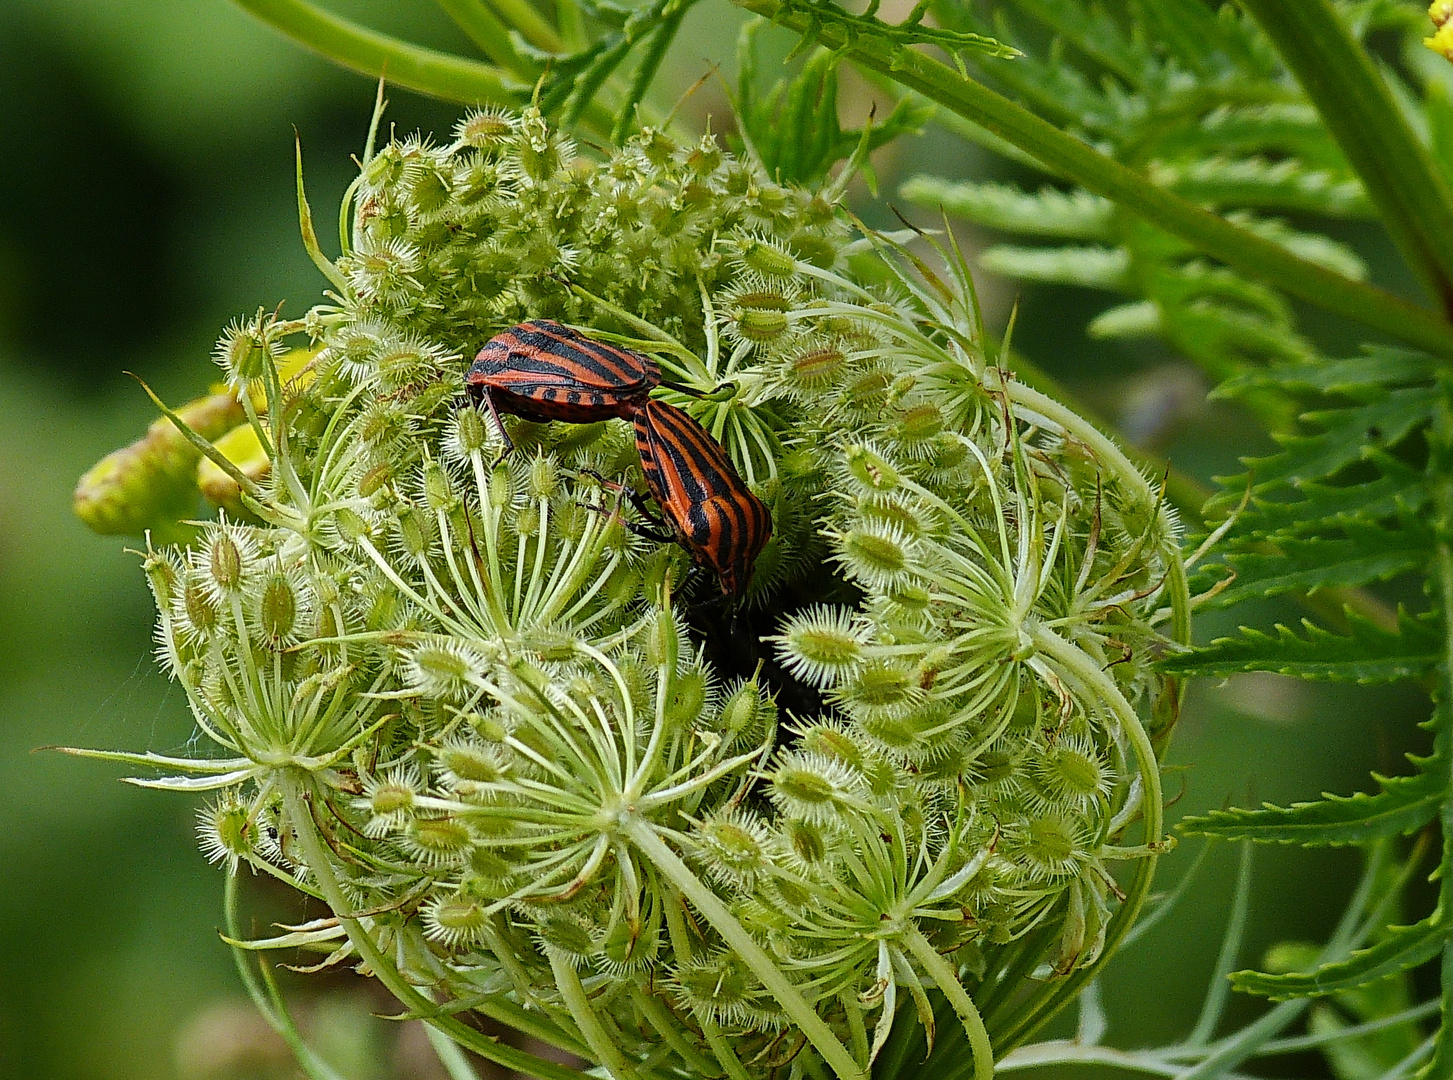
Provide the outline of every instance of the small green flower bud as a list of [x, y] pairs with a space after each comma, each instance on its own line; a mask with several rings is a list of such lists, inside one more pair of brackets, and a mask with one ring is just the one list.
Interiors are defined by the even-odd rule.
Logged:
[[784, 311], [766, 307], [750, 307], [743, 305], [737, 308], [735, 313], [736, 319], [735, 327], [738, 334], [746, 340], [761, 344], [770, 343], [786, 333], [790, 325], [788, 317]]
[[524, 486], [529, 498], [539, 500], [548, 500], [554, 497], [560, 489], [560, 474], [554, 458], [542, 453], [536, 456], [529, 464]]
[[671, 609], [662, 607], [656, 611], [647, 624], [643, 643], [643, 657], [648, 665], [655, 667], [665, 667], [674, 671], [681, 654], [685, 635], [684, 630]]
[[469, 720], [470, 725], [481, 738], [490, 743], [502, 743], [508, 737], [509, 731], [496, 715], [490, 714], [472, 714]]
[[914, 569], [915, 545], [895, 526], [884, 523], [864, 522], [862, 526], [852, 529], [837, 538], [837, 558], [849, 575], [870, 588], [884, 588], [901, 580]]
[[835, 345], [819, 345], [790, 355], [786, 360], [783, 371], [783, 379], [789, 387], [807, 395], [820, 393], [845, 374], [848, 362], [846, 354]]
[[719, 883], [727, 887], [748, 885], [766, 865], [767, 830], [762, 821], [740, 809], [720, 811], [704, 820], [694, 834], [709, 872]]
[[346, 543], [351, 544], [372, 535], [372, 527], [364, 517], [350, 507], [340, 507], [334, 511], [332, 521], [334, 528], [341, 539]]
[[204, 636], [212, 632], [217, 626], [220, 615], [214, 594], [200, 578], [188, 574], [173, 612], [173, 617], [183, 628]]
[[782, 754], [771, 776], [771, 797], [784, 813], [818, 824], [827, 824], [839, 813], [842, 807], [853, 802], [863, 785], [859, 774], [841, 762], [821, 754], [794, 751]]
[[914, 671], [894, 663], [878, 661], [868, 664], [858, 669], [840, 691], [842, 698], [853, 705], [871, 708], [885, 708], [913, 703], [922, 697]]
[[742, 263], [751, 270], [767, 276], [785, 278], [793, 276], [798, 271], [798, 265], [794, 256], [779, 246], [761, 238], [750, 236], [740, 240], [740, 256]]
[[295, 640], [295, 632], [300, 622], [300, 610], [303, 606], [298, 591], [288, 576], [280, 571], [272, 571], [266, 578], [257, 606], [257, 627], [265, 642], [275, 647]]
[[231, 870], [235, 871], [240, 861], [250, 857], [257, 851], [260, 839], [260, 832], [249, 805], [244, 803], [233, 793], [224, 794], [217, 802], [200, 809], [197, 814], [197, 832], [200, 849], [209, 863], [226, 862]]
[[618, 976], [643, 969], [655, 960], [660, 946], [659, 926], [655, 922], [643, 925], [633, 923], [626, 919], [618, 919], [601, 938], [597, 947], [603, 966], [612, 974]]
[[756, 742], [764, 728], [775, 720], [775, 705], [770, 698], [764, 698], [761, 688], [755, 680], [743, 682], [729, 693], [721, 708], [715, 727], [722, 735], [729, 746], [738, 744]]
[[490, 109], [468, 111], [455, 127], [455, 137], [461, 142], [473, 148], [498, 153], [507, 146], [517, 127], [515, 119], [502, 111]]
[[486, 905], [468, 894], [461, 892], [433, 897], [425, 906], [423, 910], [426, 937], [454, 949], [478, 943], [483, 937], [489, 926], [490, 920]]
[[890, 383], [890, 376], [884, 371], [873, 369], [862, 373], [844, 383], [841, 395], [843, 404], [857, 413], [877, 416], [886, 405]]
[[453, 441], [460, 453], [460, 457], [467, 460], [470, 455], [483, 452], [489, 444], [490, 439], [484, 418], [479, 411], [471, 407], [457, 409], [454, 415]]
[[787, 818], [782, 820], [779, 827], [790, 851], [799, 860], [808, 867], [816, 867], [826, 861], [830, 852], [830, 846], [826, 835], [820, 825], [814, 822], [798, 818]]
[[169, 609], [182, 587], [182, 570], [173, 556], [167, 552], [159, 553], [149, 549], [143, 561], [143, 567], [156, 603], [159, 610]]
[[222, 594], [234, 593], [241, 587], [245, 568], [244, 556], [238, 543], [227, 532], [223, 531], [215, 536], [207, 548], [208, 566], [212, 581]]
[[864, 445], [851, 445], [844, 450], [844, 459], [849, 477], [872, 494], [895, 490], [901, 485], [898, 471], [885, 459], [871, 447]]
[[474, 674], [482, 660], [463, 643], [449, 638], [437, 637], [415, 647], [406, 654], [403, 673], [409, 686], [431, 697], [444, 701], [456, 701], [466, 699], [472, 692]]
[[706, 671], [699, 667], [693, 667], [678, 673], [671, 683], [671, 697], [666, 710], [666, 716], [669, 723], [681, 727], [692, 727], [698, 722], [709, 700], [709, 679]]
[[408, 846], [416, 856], [428, 865], [441, 866], [458, 862], [467, 856], [473, 845], [475, 839], [466, 824], [454, 818], [441, 817], [437, 818], [414, 818], [406, 825], [405, 838]]
[[506, 768], [492, 749], [480, 744], [463, 741], [450, 741], [441, 746], [436, 753], [437, 762], [450, 778], [484, 784], [496, 783], [506, 774]]
[[359, 479], [357, 487], [358, 493], [362, 498], [371, 500], [381, 493], [388, 493], [394, 480], [394, 465], [388, 461], [383, 461], [368, 469]]
[[825, 687], [848, 675], [863, 662], [863, 647], [866, 643], [866, 628], [855, 622], [853, 613], [850, 609], [821, 605], [789, 618], [780, 635], [773, 639], [777, 643], [778, 653], [792, 674], [814, 686]]
[[214, 353], [214, 360], [226, 373], [229, 384], [235, 387], [242, 387], [263, 376], [268, 364], [274, 361], [283, 352], [283, 345], [273, 330], [271, 321], [261, 310], [250, 321], [236, 320], [230, 323], [219, 340]]
[[393, 539], [404, 554], [415, 560], [422, 560], [428, 557], [432, 550], [436, 538], [433, 520], [423, 511], [415, 506], [405, 506], [399, 507], [396, 513]]
[[534, 927], [542, 948], [577, 968], [587, 965], [589, 956], [596, 950], [591, 929], [582, 917], [572, 912], [563, 912], [544, 916]]
[[447, 513], [453, 510], [458, 503], [458, 499], [448, 475], [437, 461], [427, 461], [424, 466], [422, 474], [422, 490], [425, 504], [430, 511]]
[[708, 134], [703, 136], [697, 145], [686, 158], [687, 168], [695, 175], [699, 177], [709, 176], [720, 167], [723, 159], [722, 151], [712, 136]]
[[514, 512], [514, 528], [518, 536], [522, 538], [531, 538], [537, 536], [540, 531], [542, 520], [538, 504], [534, 503], [525, 503]]
[[721, 952], [713, 957], [679, 966], [674, 973], [672, 989], [679, 1002], [702, 1020], [731, 1025], [742, 1023], [757, 1002], [757, 995], [754, 991], [755, 982], [735, 955]]
[[492, 892], [513, 882], [517, 875], [517, 869], [496, 850], [485, 846], [478, 846], [471, 851], [469, 859], [469, 874], [472, 881]]
[[893, 430], [894, 438], [904, 444], [910, 452], [919, 453], [932, 449], [932, 441], [944, 431], [946, 423], [942, 410], [936, 403], [923, 402], [903, 410]]

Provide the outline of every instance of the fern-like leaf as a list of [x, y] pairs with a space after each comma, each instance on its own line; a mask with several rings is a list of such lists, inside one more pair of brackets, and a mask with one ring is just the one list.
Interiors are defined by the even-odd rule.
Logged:
[[1222, 638], [1209, 645], [1169, 657], [1161, 663], [1161, 669], [1178, 674], [1220, 677], [1247, 671], [1265, 671], [1311, 680], [1352, 682], [1362, 684], [1383, 683], [1428, 677], [1439, 661], [1442, 642], [1441, 627], [1430, 617], [1413, 618], [1401, 612], [1397, 632], [1389, 631], [1349, 611], [1349, 634], [1336, 634], [1303, 619], [1300, 633], [1279, 623], [1271, 634], [1242, 626], [1239, 636]]
[[1114, 207], [1109, 201], [1081, 190], [1067, 192], [1048, 187], [1029, 193], [1014, 185], [999, 182], [951, 183], [932, 177], [920, 176], [909, 180], [901, 188], [902, 197], [921, 205], [936, 206], [948, 213], [988, 227], [1030, 235], [1090, 241], [1113, 240], [1112, 224]]
[[[1313, 592], [1320, 589], [1357, 587], [1385, 581], [1406, 573], [1426, 571], [1433, 534], [1425, 523], [1409, 522], [1404, 530], [1382, 530], [1370, 527], [1351, 528], [1345, 538], [1308, 537], [1280, 542], [1275, 551], [1240, 551], [1225, 555], [1222, 562], [1236, 574], [1233, 583], [1203, 603], [1206, 608], [1225, 608], [1247, 600], [1276, 596], [1291, 592]], [[1226, 569], [1213, 565], [1200, 570], [1191, 584], [1203, 591], [1216, 585]]]
[[1448, 792], [1446, 772], [1447, 762], [1442, 754], [1426, 758], [1409, 757], [1421, 770], [1413, 775], [1388, 778], [1373, 774], [1382, 789], [1375, 794], [1357, 793], [1347, 797], [1326, 793], [1320, 801], [1294, 803], [1286, 808], [1264, 803], [1261, 809], [1225, 809], [1185, 819], [1179, 827], [1184, 833], [1264, 843], [1294, 844], [1307, 847], [1355, 845], [1414, 832], [1435, 818]]
[[1236, 989], [1280, 1001], [1296, 998], [1322, 997], [1359, 988], [1391, 975], [1413, 969], [1435, 957], [1449, 939], [1451, 926], [1436, 915], [1414, 925], [1389, 927], [1384, 938], [1371, 947], [1355, 952], [1345, 960], [1325, 965], [1311, 972], [1273, 975], [1255, 971], [1235, 972], [1230, 977]]

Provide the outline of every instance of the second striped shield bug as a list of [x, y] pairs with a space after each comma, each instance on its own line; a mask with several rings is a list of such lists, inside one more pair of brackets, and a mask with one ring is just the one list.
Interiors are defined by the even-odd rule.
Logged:
[[770, 509], [746, 485], [720, 445], [686, 412], [665, 402], [647, 398], [632, 414], [638, 451], [647, 485], [660, 507], [663, 520], [656, 521], [670, 532], [660, 540], [673, 539], [685, 548], [697, 564], [715, 572], [726, 596], [741, 596], [749, 582], [753, 564], [773, 533]]
[[651, 357], [589, 338], [558, 322], [543, 319], [521, 323], [495, 336], [482, 348], [466, 374], [466, 386], [474, 401], [487, 407], [509, 450], [513, 447], [499, 415], [505, 413], [538, 422], [557, 420], [576, 423], [590, 423], [615, 417], [631, 418], [655, 387], [662, 384], [660, 368]]

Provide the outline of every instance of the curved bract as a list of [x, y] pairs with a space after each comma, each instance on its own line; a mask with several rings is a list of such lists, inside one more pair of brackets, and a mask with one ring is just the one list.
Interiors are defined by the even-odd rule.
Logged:
[[[554, 1078], [564, 1070], [473, 1034], [452, 1012], [472, 1008], [623, 1076], [867, 1074], [876, 1057], [907, 1055], [919, 1034], [978, 1075], [1095, 970], [1135, 918], [1163, 837], [1154, 743], [1173, 723], [1178, 689], [1150, 666], [1163, 641], [1187, 635], [1187, 600], [1174, 523], [1156, 491], [1106, 439], [1066, 409], [1017, 384], [986, 355], [971, 285], [954, 248], [909, 252], [894, 239], [860, 232], [823, 198], [776, 185], [708, 140], [682, 147], [649, 130], [603, 161], [584, 161], [534, 113], [470, 115], [449, 145], [394, 141], [366, 161], [349, 197], [337, 302], [291, 324], [260, 318], [234, 328], [219, 351], [252, 417], [271, 468], [241, 488], [249, 519], [208, 524], [192, 547], [151, 550], [145, 563], [158, 601], [160, 657], [229, 761], [197, 763], [198, 778], [153, 783], [220, 790], [201, 818], [209, 857], [262, 868], [327, 901], [337, 918], [275, 944], [317, 946], [378, 976], [448, 1034], [507, 1066]], [[822, 694], [821, 714], [780, 719], [765, 675], [725, 680], [707, 664], [682, 615], [686, 553], [631, 535], [609, 487], [644, 485], [629, 425], [507, 422], [517, 451], [502, 460], [498, 432], [462, 396], [466, 359], [506, 326], [547, 318], [654, 358], [671, 379], [710, 398], [660, 391], [721, 445], [776, 525], [747, 594], [784, 669]], [[307, 332], [319, 349], [305, 376], [284, 382], [273, 363], [285, 335]]]

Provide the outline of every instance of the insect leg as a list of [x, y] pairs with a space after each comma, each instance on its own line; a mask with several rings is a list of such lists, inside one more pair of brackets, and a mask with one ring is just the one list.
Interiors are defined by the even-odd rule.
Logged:
[[514, 450], [514, 445], [497, 409], [492, 395], [488, 386], [484, 386], [482, 393], [482, 398], [504, 444], [504, 452], [501, 457], [507, 456]]

